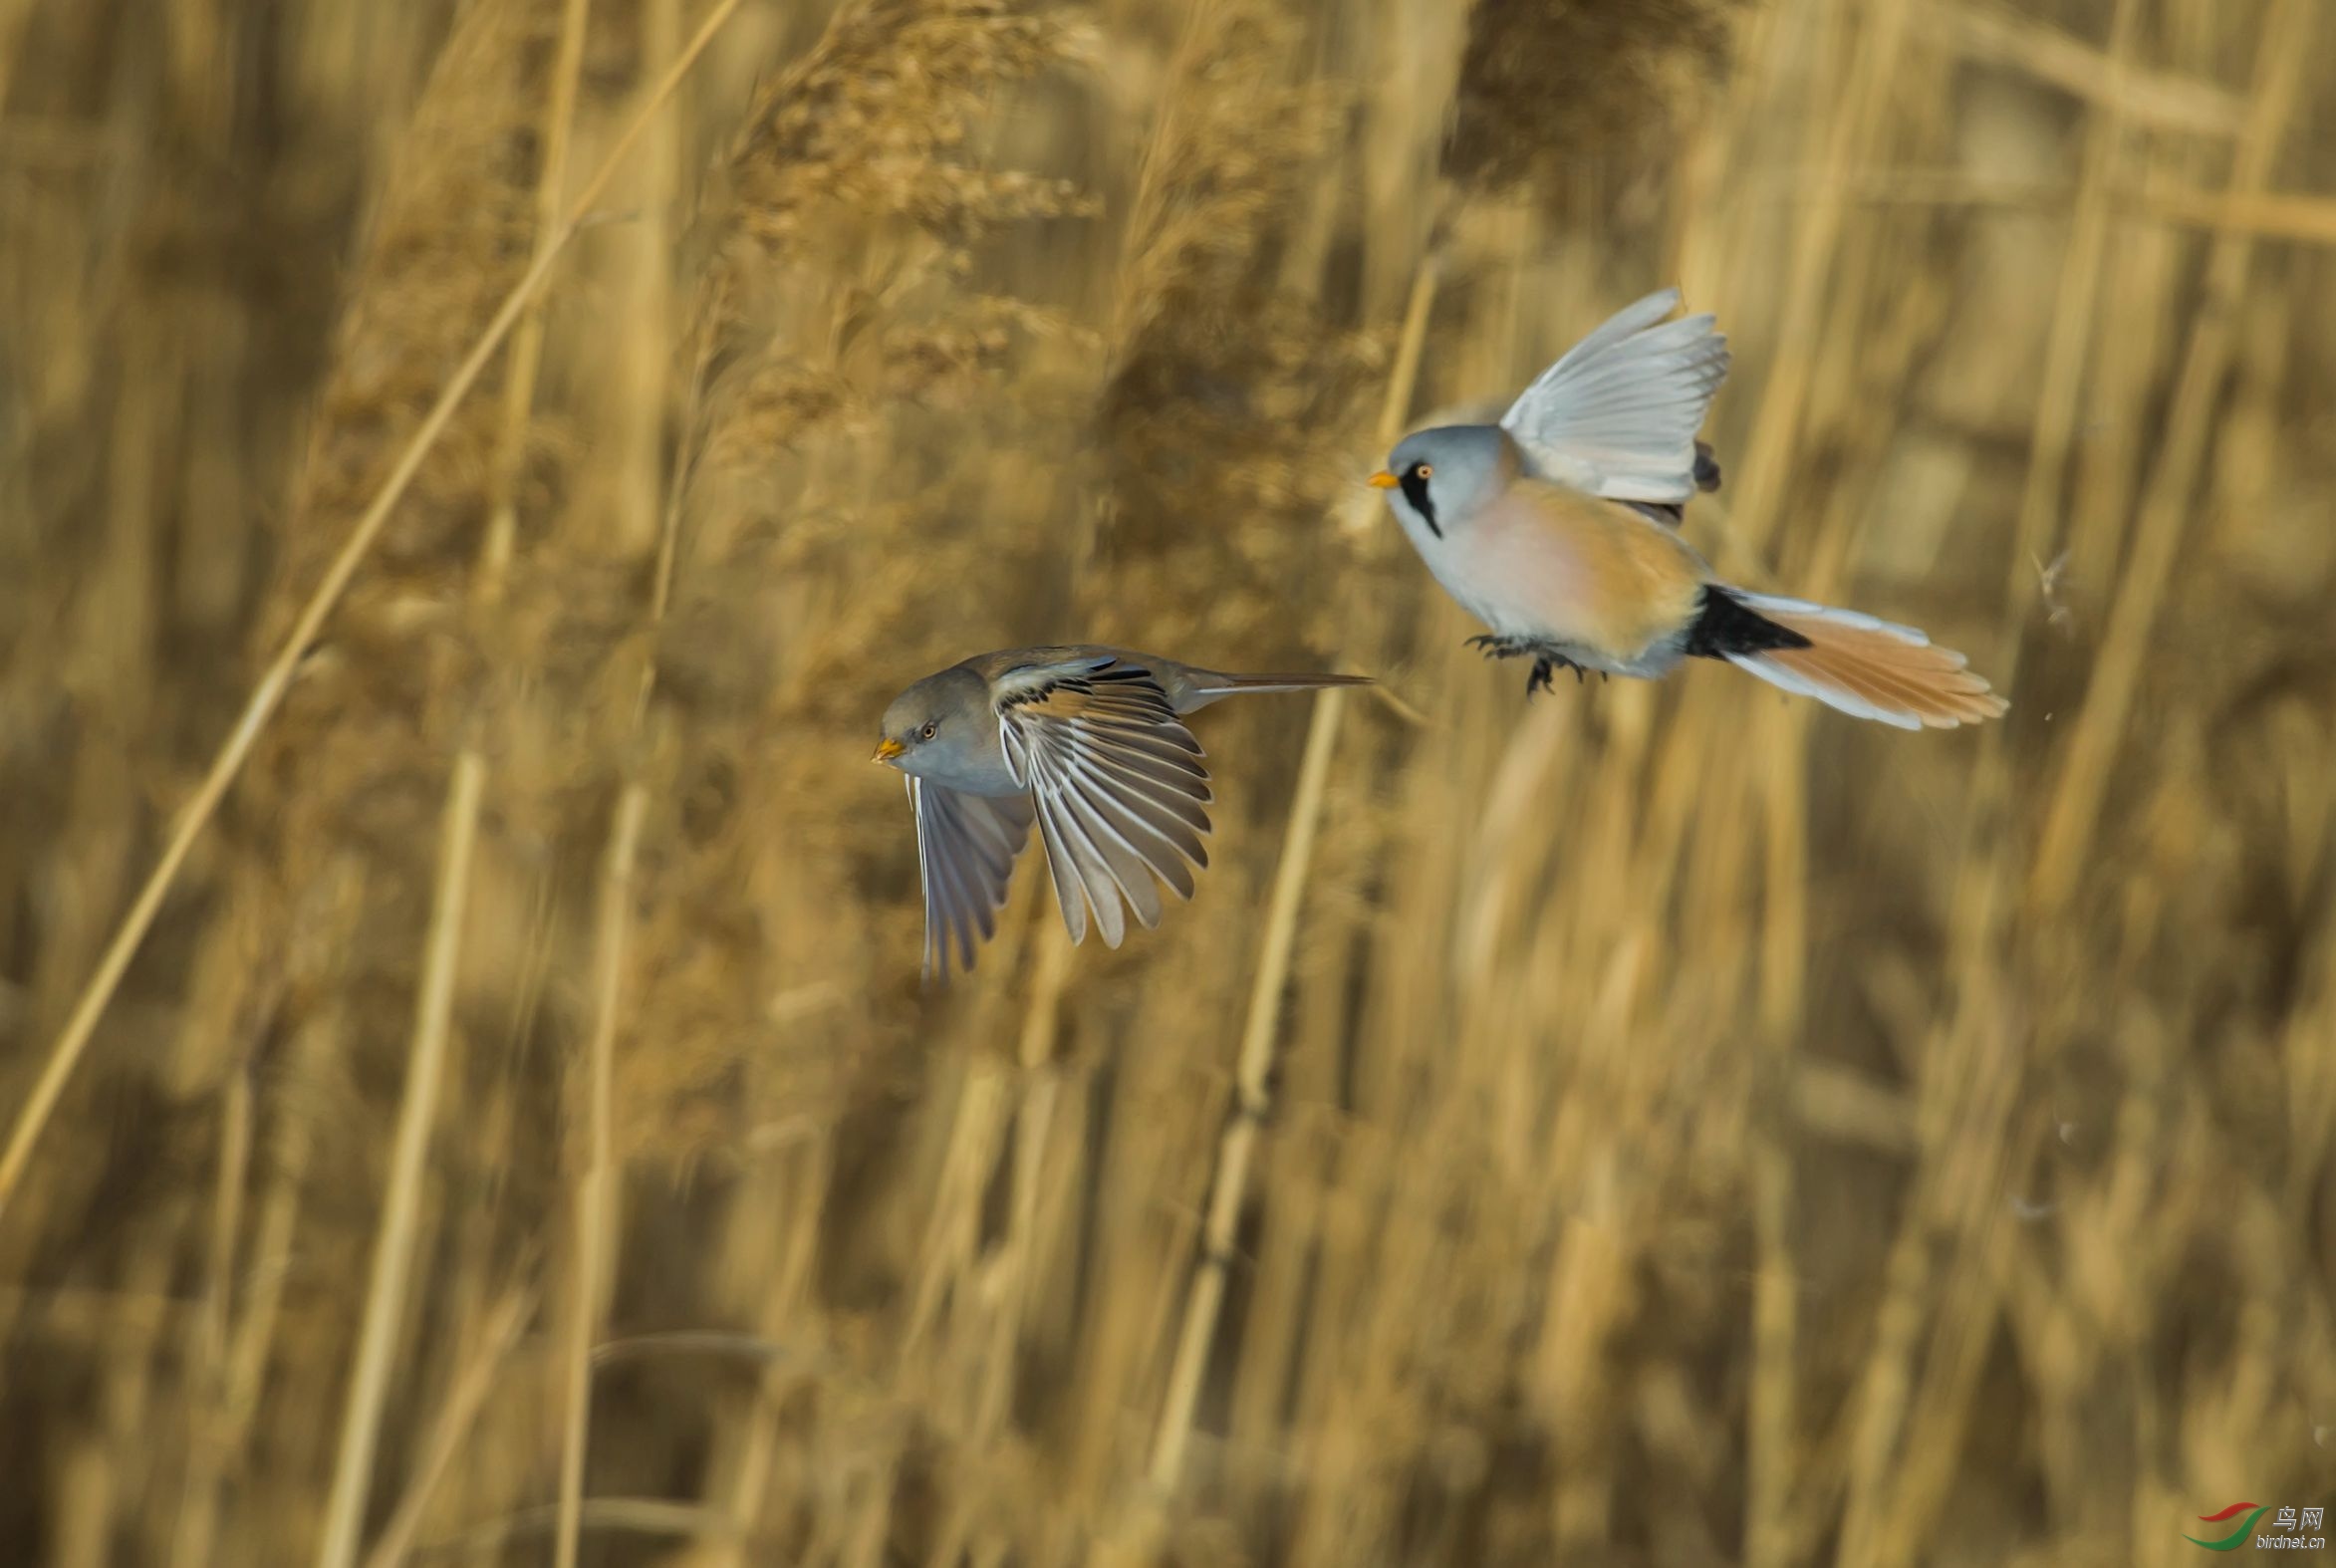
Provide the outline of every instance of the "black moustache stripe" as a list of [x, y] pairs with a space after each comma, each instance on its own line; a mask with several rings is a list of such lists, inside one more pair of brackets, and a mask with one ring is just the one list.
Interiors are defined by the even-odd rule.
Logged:
[[1428, 480], [1413, 469], [1402, 476], [1400, 483], [1407, 500], [1421, 516], [1435, 537], [1442, 538], [1436, 518], [1434, 506], [1429, 498]]

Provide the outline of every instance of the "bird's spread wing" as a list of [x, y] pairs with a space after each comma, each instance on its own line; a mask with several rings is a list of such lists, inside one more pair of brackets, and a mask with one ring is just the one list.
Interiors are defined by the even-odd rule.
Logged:
[[1664, 322], [1681, 301], [1678, 289], [1667, 289], [1627, 307], [1586, 337], [1530, 386], [1500, 419], [1542, 476], [1618, 501], [1685, 503], [1697, 489], [1696, 433], [1730, 364], [1726, 344], [1709, 313]]
[[960, 972], [971, 970], [976, 944], [994, 934], [996, 911], [1003, 905], [1013, 864], [1026, 842], [1033, 812], [1025, 796], [986, 797], [962, 792], [910, 776], [907, 783], [914, 815], [925, 910], [924, 978], [946, 981], [953, 944]]
[[1106, 943], [1117, 948], [1125, 933], [1128, 909], [1148, 927], [1157, 923], [1163, 909], [1159, 881], [1187, 899], [1193, 891], [1192, 869], [1205, 866], [1206, 804], [1212, 799], [1199, 743], [1176, 716], [1165, 690], [1148, 670], [1105, 656], [1010, 670], [993, 683], [1006, 761], [1030, 791], [1064, 920], [1074, 941], [1083, 940], [1090, 909]]

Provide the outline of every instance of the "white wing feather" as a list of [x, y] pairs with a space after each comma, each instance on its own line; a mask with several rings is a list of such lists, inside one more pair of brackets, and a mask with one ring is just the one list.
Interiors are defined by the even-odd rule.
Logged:
[[1677, 288], [1660, 291], [1620, 311], [1574, 347], [1526, 390], [1499, 421], [1543, 476], [1614, 500], [1683, 503], [1694, 495], [1695, 436], [1730, 364], [1726, 343], [1710, 313], [1664, 321], [1682, 302]]

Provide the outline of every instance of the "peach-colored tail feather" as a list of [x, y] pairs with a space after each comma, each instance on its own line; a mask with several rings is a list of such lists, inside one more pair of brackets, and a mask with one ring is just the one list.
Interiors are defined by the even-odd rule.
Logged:
[[1816, 698], [1839, 711], [1909, 729], [1975, 723], [2001, 715], [2009, 704], [1968, 667], [1964, 654], [1933, 645], [1924, 633], [1859, 613], [1794, 600], [1737, 592], [1740, 602], [1763, 618], [1808, 639], [1810, 646], [1727, 655], [1730, 662], [1783, 689]]

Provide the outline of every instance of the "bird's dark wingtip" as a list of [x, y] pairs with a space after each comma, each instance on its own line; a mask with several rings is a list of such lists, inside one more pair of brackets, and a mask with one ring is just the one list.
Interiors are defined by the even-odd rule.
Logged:
[[1695, 457], [1692, 472], [1692, 479], [1697, 489], [1704, 492], [1715, 492], [1721, 485], [1721, 470], [1712, 447], [1708, 443], [1698, 439], [1695, 443]]

